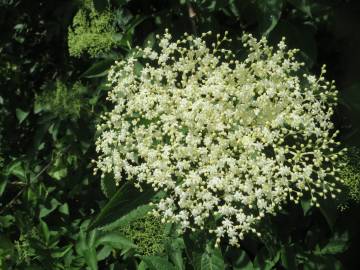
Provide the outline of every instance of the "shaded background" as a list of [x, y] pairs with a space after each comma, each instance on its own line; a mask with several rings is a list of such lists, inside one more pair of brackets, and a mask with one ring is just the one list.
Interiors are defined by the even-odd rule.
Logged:
[[[176, 38], [187, 32], [195, 35], [209, 30], [221, 34], [228, 30], [233, 40], [230, 48], [241, 55], [241, 34], [245, 31], [258, 37], [267, 36], [271, 44], [276, 44], [284, 35], [290, 48], [300, 48], [299, 59], [305, 62], [308, 71], [319, 75], [321, 65], [327, 64], [327, 79], [336, 81], [340, 94], [340, 100], [334, 120], [340, 132], [340, 139], [345, 145], [359, 146], [360, 91], [360, 2], [356, 0], [267, 0], [231, 0], [227, 1], [213, 0], [188, 1], [182, 0], [94, 0], [95, 10], [100, 13], [110, 11], [115, 14], [114, 27], [118, 46], [94, 57], [85, 53], [80, 57], [70, 57], [68, 45], [68, 28], [72, 25], [74, 16], [84, 5], [79, 1], [36, 1], [0, 0], [0, 175], [0, 269], [91, 269], [136, 269], [139, 260], [133, 256], [121, 256], [122, 247], [111, 245], [99, 260], [99, 249], [78, 229], [86, 225], [107, 200], [102, 191], [99, 177], [92, 175], [91, 160], [96, 157], [94, 149], [95, 127], [101, 113], [110, 107], [105, 101], [106, 91], [106, 72], [114, 60], [126, 56], [135, 45], [143, 46], [145, 41], [153, 42], [155, 34], [162, 34], [167, 27]], [[359, 205], [352, 202], [346, 211], [340, 212], [330, 205], [321, 210], [291, 207], [270, 222], [268, 242], [251, 239], [245, 241], [244, 249], [250, 260], [275, 260], [271, 254], [259, 256], [263, 247], [279, 247], [284, 257], [293, 263], [287, 263], [278, 258], [269, 269], [360, 269], [360, 261], [357, 257], [359, 248]], [[229, 269], [253, 269], [236, 267], [237, 250], [227, 250], [223, 247]], [[315, 249], [335, 240], [337, 250], [319, 255]], [[185, 260], [186, 269], [193, 269], [189, 262]], [[264, 269], [258, 261], [256, 269]]]

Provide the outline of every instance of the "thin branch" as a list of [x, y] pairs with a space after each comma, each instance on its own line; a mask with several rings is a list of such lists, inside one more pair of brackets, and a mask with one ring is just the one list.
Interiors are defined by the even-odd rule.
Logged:
[[15, 202], [21, 195], [25, 190], [25, 185], [13, 198], [13, 199], [0, 210], [0, 214], [1, 214], [6, 210], [12, 206]]
[[[27, 183], [22, 183], [23, 186], [19, 192], [0, 210], [0, 214], [1, 214], [12, 206], [16, 201], [22, 194], [25, 190], [28, 185]], [[36, 179], [47, 170], [50, 166], [52, 162], [51, 160], [35, 177], [35, 179]], [[15, 182], [13, 184], [18, 184], [21, 182]]]
[[52, 160], [45, 166], [44, 167], [35, 177], [35, 179], [36, 179], [50, 167], [52, 163]]

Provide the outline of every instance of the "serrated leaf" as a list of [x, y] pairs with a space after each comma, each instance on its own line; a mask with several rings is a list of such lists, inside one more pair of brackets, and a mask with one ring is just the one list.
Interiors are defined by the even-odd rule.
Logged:
[[225, 268], [224, 260], [220, 249], [211, 247], [209, 243], [206, 249], [201, 258], [201, 270], [224, 270]]
[[[158, 256], [141, 256], [142, 259], [146, 264], [149, 268], [151, 270], [176, 270], [175, 266], [170, 263], [166, 258]], [[210, 270], [209, 268], [208, 270]]]
[[169, 257], [173, 263], [174, 263], [177, 270], [183, 270], [185, 269], [183, 257], [183, 251], [185, 247], [185, 246], [184, 242], [182, 238], [174, 238], [176, 239], [171, 238], [169, 246], [168, 253]]
[[93, 238], [96, 233], [92, 232], [90, 234], [92, 239], [88, 240], [85, 233], [82, 231], [80, 231], [79, 238], [79, 240], [76, 246], [76, 249], [78, 253], [84, 257], [86, 263], [89, 267], [92, 270], [98, 270], [97, 259], [97, 255], [95, 247], [92, 242], [94, 241]]
[[109, 175], [105, 176], [106, 177], [101, 178], [101, 183], [100, 181], [102, 191], [107, 198], [111, 198], [115, 193], [117, 189], [117, 187], [114, 178]]
[[89, 230], [100, 227], [104, 227], [110, 225], [132, 211], [133, 210], [142, 205], [148, 204], [155, 193], [152, 189], [148, 187], [141, 192], [136, 188], [130, 182], [126, 182], [112, 197], [106, 205], [102, 209], [99, 214], [94, 220], [89, 227]]

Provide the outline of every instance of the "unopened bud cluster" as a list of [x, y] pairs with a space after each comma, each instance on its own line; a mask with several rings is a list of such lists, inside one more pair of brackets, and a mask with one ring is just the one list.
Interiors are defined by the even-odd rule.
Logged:
[[[268, 45], [266, 39], [257, 40], [250, 35], [243, 35], [243, 44], [248, 53], [245, 60], [239, 61], [231, 51], [223, 48], [225, 42], [232, 41], [226, 36], [216, 36], [213, 44], [207, 46], [206, 40], [212, 33], [207, 33], [199, 37], [186, 36], [174, 42], [168, 32], [157, 38], [158, 50], [150, 48], [138, 49], [132, 57], [117, 62], [110, 70], [108, 79], [111, 87], [108, 98], [114, 105], [114, 109], [103, 117], [105, 122], [97, 127], [100, 134], [96, 147], [99, 157], [96, 163], [96, 171], [100, 170], [103, 176], [111, 173], [119, 183], [123, 176], [140, 188], [143, 183], [148, 183], [156, 190], [164, 191], [166, 195], [156, 206], [155, 214], [161, 215], [164, 222], [176, 222], [183, 230], [207, 229], [216, 236], [218, 244], [225, 237], [231, 245], [236, 245], [248, 233], [256, 233], [256, 223], [266, 215], [276, 213], [284, 203], [290, 200], [297, 203], [305, 193], [309, 193], [315, 206], [320, 198], [334, 197], [338, 191], [335, 184], [340, 181], [335, 163], [343, 151], [337, 151], [336, 132], [331, 121], [337, 92], [333, 83], [324, 80], [325, 67], [318, 78], [307, 74], [299, 76], [302, 64], [296, 61], [294, 57], [296, 50], [288, 50], [283, 39], [275, 48]], [[143, 68], [139, 70], [139, 63], [143, 63]]]

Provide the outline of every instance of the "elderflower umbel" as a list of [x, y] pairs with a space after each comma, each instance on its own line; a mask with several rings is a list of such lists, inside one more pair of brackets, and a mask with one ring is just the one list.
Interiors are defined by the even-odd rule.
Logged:
[[[338, 144], [335, 140], [336, 134], [331, 119], [337, 92], [333, 83], [324, 80], [325, 67], [319, 78], [309, 75], [298, 76], [302, 63], [297, 62], [294, 57], [296, 50], [287, 50], [283, 39], [275, 49], [268, 45], [266, 39], [257, 40], [250, 35], [243, 35], [243, 45], [249, 52], [245, 61], [239, 61], [231, 51], [220, 48], [223, 43], [230, 40], [226, 35], [208, 47], [204, 39], [212, 33], [203, 34], [201, 38], [185, 35], [183, 39], [172, 41], [171, 35], [167, 31], [163, 37], [158, 37], [159, 53], [151, 48], [140, 49], [130, 58], [118, 61], [111, 69], [108, 78], [111, 88], [108, 98], [114, 105], [113, 110], [104, 116], [104, 123], [98, 126], [100, 136], [96, 144], [99, 157], [96, 163], [103, 176], [111, 172], [119, 183], [123, 174], [138, 187], [147, 182], [156, 190], [165, 191], [166, 195], [157, 205], [155, 213], [162, 216], [163, 221], [179, 223], [183, 230], [188, 229], [205, 228], [215, 234], [218, 244], [225, 236], [231, 245], [237, 245], [246, 233], [256, 233], [255, 224], [267, 214], [274, 214], [288, 199], [297, 203], [306, 191], [310, 194], [314, 205], [318, 205], [318, 197], [327, 198], [339, 191], [336, 187], [338, 169], [334, 162], [342, 153], [334, 150]], [[139, 58], [145, 66], [139, 70]]]

